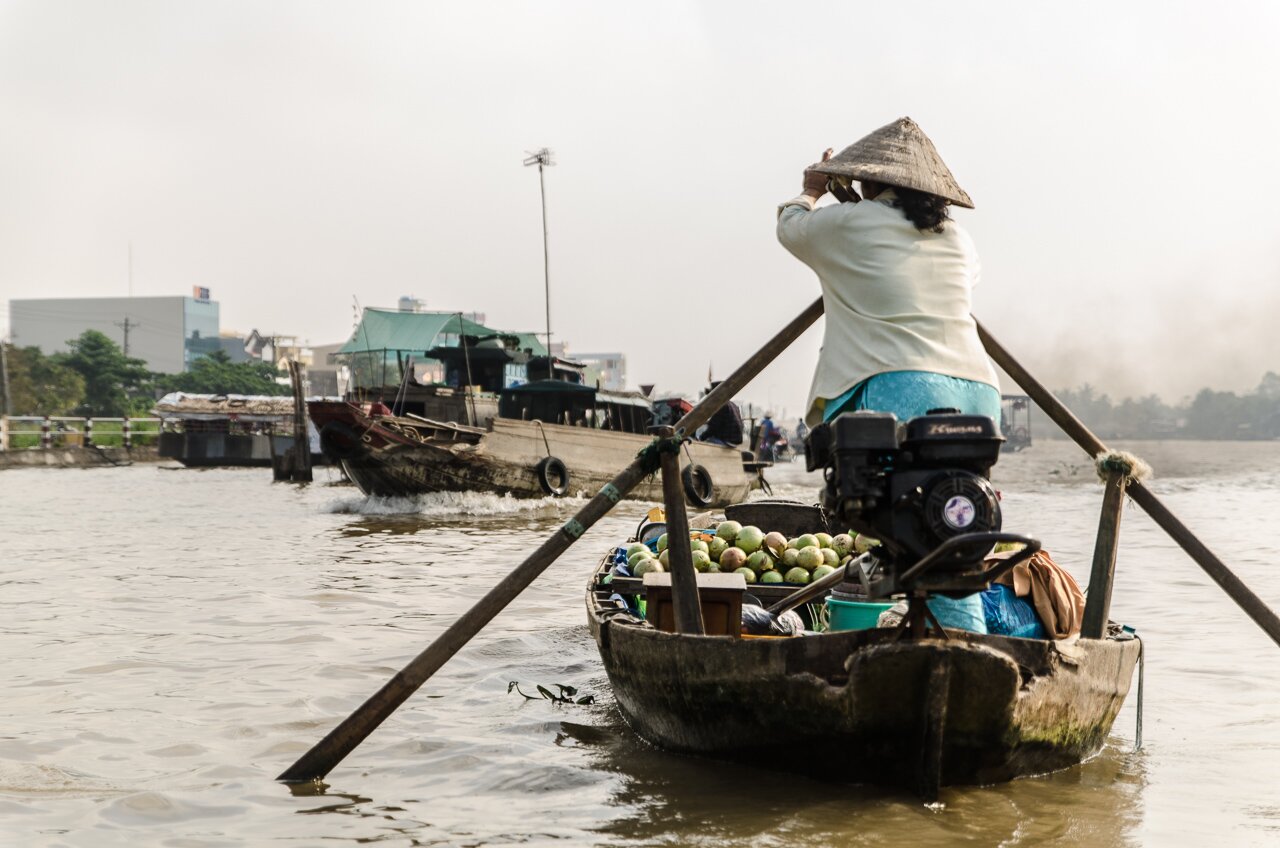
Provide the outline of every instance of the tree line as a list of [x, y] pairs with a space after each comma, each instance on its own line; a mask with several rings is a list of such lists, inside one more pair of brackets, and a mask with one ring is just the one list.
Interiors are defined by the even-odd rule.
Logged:
[[[269, 362], [233, 363], [222, 350], [195, 360], [190, 371], [174, 374], [150, 372], [142, 360], [126, 356], [115, 342], [99, 331], [88, 330], [69, 342], [68, 352], [46, 355], [36, 346], [5, 345], [11, 405], [16, 414], [29, 415], [117, 417], [149, 415], [154, 401], [165, 393], [176, 391], [207, 394], [288, 395], [290, 388], [277, 382], [278, 372]], [[1103, 439], [1280, 439], [1280, 375], [1268, 371], [1254, 390], [1244, 394], [1206, 389], [1174, 406], [1153, 395], [1116, 401], [1087, 384], [1074, 389], [1058, 389], [1055, 394]], [[1032, 433], [1034, 438], [1060, 438], [1058, 428], [1037, 408], [1032, 409]]]
[[275, 382], [279, 372], [268, 362], [233, 363], [223, 350], [196, 359], [190, 371], [174, 374], [151, 372], [141, 359], [126, 356], [118, 344], [99, 331], [88, 330], [69, 342], [69, 351], [47, 355], [37, 346], [19, 347], [5, 343], [11, 407], [18, 415], [116, 417], [148, 417], [156, 398], [173, 391], [208, 394], [287, 395], [290, 387]]
[[[1251, 440], [1280, 438], [1280, 375], [1268, 371], [1252, 392], [1242, 394], [1205, 388], [1177, 405], [1167, 404], [1155, 395], [1114, 401], [1087, 384], [1075, 389], [1055, 391], [1059, 398], [1102, 439], [1172, 439]], [[1032, 413], [1032, 437], [1064, 438], [1057, 427], [1036, 407]]]

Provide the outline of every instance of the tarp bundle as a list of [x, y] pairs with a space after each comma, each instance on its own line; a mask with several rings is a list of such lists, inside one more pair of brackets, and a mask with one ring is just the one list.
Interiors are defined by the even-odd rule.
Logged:
[[294, 413], [294, 402], [291, 396], [270, 396], [191, 394], [175, 392], [166, 395], [156, 402], [153, 412], [157, 417], [209, 421], [233, 418], [240, 421], [253, 421], [272, 422], [291, 417]]

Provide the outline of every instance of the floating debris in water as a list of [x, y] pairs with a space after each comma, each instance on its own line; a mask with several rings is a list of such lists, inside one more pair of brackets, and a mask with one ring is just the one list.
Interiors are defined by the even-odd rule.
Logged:
[[[556, 695], [542, 685], [537, 685], [537, 690], [542, 699], [548, 700], [554, 703], [566, 704], [589, 705], [594, 704], [594, 695], [585, 695], [575, 698], [578, 694], [576, 687], [559, 684], [552, 684], [560, 691]], [[515, 691], [527, 700], [537, 700], [540, 698], [524, 693], [520, 688], [517, 681], [511, 681], [508, 685], [508, 694]]]

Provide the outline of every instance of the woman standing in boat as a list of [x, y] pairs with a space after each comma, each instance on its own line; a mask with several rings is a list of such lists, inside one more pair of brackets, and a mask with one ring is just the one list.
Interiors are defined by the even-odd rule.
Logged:
[[[902, 421], [941, 407], [1000, 419], [1000, 395], [995, 371], [981, 344], [971, 312], [971, 290], [979, 278], [979, 260], [970, 236], [949, 217], [948, 205], [974, 208], [970, 198], [958, 185], [927, 136], [907, 117], [875, 131], [834, 156], [827, 150], [819, 163], [805, 170], [802, 194], [780, 206], [777, 229], [780, 243], [817, 273], [822, 285], [826, 316], [824, 341], [810, 393], [806, 420], [812, 426], [849, 410], [891, 411]], [[829, 190], [841, 202], [815, 209], [815, 205]], [[851, 184], [860, 182], [861, 199]]]

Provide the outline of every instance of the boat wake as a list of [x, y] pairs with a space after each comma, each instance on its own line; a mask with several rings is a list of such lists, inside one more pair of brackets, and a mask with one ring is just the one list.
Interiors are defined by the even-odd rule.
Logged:
[[362, 496], [335, 499], [324, 506], [324, 511], [333, 514], [382, 515], [411, 515], [428, 517], [495, 516], [560, 511], [566, 504], [585, 504], [586, 497], [573, 497], [525, 499], [502, 495], [472, 492], [440, 492], [411, 497]]

